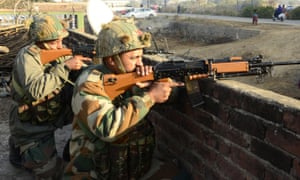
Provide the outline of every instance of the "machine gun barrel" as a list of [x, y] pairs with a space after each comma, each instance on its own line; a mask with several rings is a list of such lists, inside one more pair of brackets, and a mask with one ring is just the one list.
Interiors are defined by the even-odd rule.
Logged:
[[300, 60], [295, 60], [291, 61], [287, 61], [273, 62], [263, 62], [251, 64], [251, 62], [249, 66], [252, 67], [269, 67], [276, 66], [289, 65], [293, 65], [300, 64]]

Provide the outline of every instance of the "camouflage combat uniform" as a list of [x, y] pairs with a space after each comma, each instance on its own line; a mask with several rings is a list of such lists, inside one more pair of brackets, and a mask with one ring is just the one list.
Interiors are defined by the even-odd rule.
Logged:
[[[134, 132], [121, 136], [126, 132], [130, 131], [138, 124], [143, 127], [152, 126], [145, 122], [140, 122], [145, 116], [153, 105], [149, 96], [141, 92], [136, 94], [136, 96], [130, 96], [126, 99], [126, 94], [113, 102], [109, 98], [103, 89], [102, 79], [101, 78], [103, 74], [97, 66], [89, 71], [82, 74], [77, 83], [77, 88], [73, 97], [73, 103], [72, 105], [75, 116], [73, 124], [72, 138], [70, 144], [71, 161], [68, 165], [66, 169], [68, 176], [85, 177], [97, 179], [103, 179], [99, 176], [106, 176], [110, 169], [108, 164], [117, 163], [120, 168], [114, 178], [110, 177], [110, 179], [122, 179], [117, 177], [122, 175], [123, 171], [127, 171], [121, 166], [126, 166], [131, 163], [126, 162], [128, 153], [133, 153], [137, 150], [130, 152], [127, 139], [125, 138], [134, 138], [131, 143], [139, 143], [137, 139], [141, 138], [141, 146], [149, 145], [148, 149], [144, 149], [144, 158], [151, 157], [154, 140], [152, 127], [142, 130], [146, 137], [135, 137]], [[114, 147], [116, 152], [119, 145], [119, 151], [123, 155], [114, 155], [112, 152]], [[138, 159], [131, 161], [136, 161], [138, 166]], [[86, 133], [91, 133], [90, 137]], [[143, 147], [139, 147], [141, 151]], [[110, 153], [106, 152], [110, 149]]]
[[[145, 174], [149, 169], [154, 148], [154, 131], [149, 121], [145, 118], [150, 109], [154, 104], [149, 95], [141, 89], [135, 87], [127, 91], [113, 100], [108, 96], [104, 89], [103, 82], [103, 74], [112, 73], [105, 65], [95, 65], [82, 73], [77, 80], [72, 100], [72, 108], [75, 116], [73, 121], [72, 136], [70, 144], [70, 150], [71, 160], [66, 167], [64, 175], [64, 179], [109, 179], [114, 180], [137, 179]], [[138, 29], [134, 26], [132, 22], [119, 20], [111, 22], [103, 28], [98, 38], [98, 43], [96, 43], [96, 50], [99, 57], [106, 57], [112, 55], [116, 55], [122, 52], [145, 47], [141, 39], [138, 39]]]
[[[64, 66], [63, 62], [66, 57], [62, 57], [54, 62], [43, 65], [40, 59], [40, 48], [33, 44], [21, 49], [16, 58], [13, 66], [12, 77], [12, 89], [11, 94], [14, 102], [9, 115], [9, 125], [11, 134], [10, 141], [10, 158], [14, 158], [18, 152], [21, 157], [20, 166], [32, 171], [39, 178], [55, 178], [57, 173], [62, 167], [61, 160], [57, 157], [56, 144], [55, 146], [54, 132], [57, 128], [61, 128], [64, 124], [71, 122], [73, 115], [70, 105], [66, 105], [66, 99], [62, 99], [62, 94], [65, 89], [70, 71]], [[10, 159], [13, 165], [15, 163]]]

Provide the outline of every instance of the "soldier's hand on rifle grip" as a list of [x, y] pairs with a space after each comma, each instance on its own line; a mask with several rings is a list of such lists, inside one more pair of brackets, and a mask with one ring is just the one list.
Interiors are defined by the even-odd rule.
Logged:
[[153, 102], [158, 103], [162, 103], [168, 100], [169, 97], [171, 93], [172, 89], [172, 87], [184, 86], [184, 83], [180, 82], [177, 82], [173, 81], [169, 78], [166, 78], [159, 81], [154, 82], [151, 86], [149, 92], [148, 90], [149, 95]]
[[73, 57], [69, 59], [64, 62], [67, 67], [71, 70], [79, 70], [83, 67], [81, 66], [85, 66], [85, 63], [83, 62], [90, 61], [88, 62], [92, 61], [92, 59], [87, 57], [79, 56], [73, 56]]
[[143, 65], [141, 66], [137, 66], [136, 69], [136, 73], [141, 76], [145, 76], [153, 72], [153, 70], [152, 66], [144, 65], [146, 66]]
[[[136, 69], [136, 73], [140, 76], [146, 76], [150, 74], [151, 73], [153, 73], [153, 69], [152, 66], [144, 65], [146, 66], [137, 66]], [[150, 86], [152, 83], [152, 81], [146, 81], [144, 82], [140, 82], [136, 83], [137, 86], [141, 88], [145, 88]]]

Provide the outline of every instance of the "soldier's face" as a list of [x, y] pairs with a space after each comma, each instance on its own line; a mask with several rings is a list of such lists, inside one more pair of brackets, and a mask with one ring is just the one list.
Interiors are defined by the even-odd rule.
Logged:
[[127, 71], [125, 72], [131, 72], [135, 70], [137, 66], [143, 66], [142, 58], [143, 52], [143, 50], [141, 49], [138, 49], [130, 51], [120, 54], [120, 56], [121, 60], [125, 70]]
[[58, 40], [48, 41], [45, 43], [47, 44], [49, 48], [55, 50], [55, 49], [59, 49], [63, 48], [63, 41], [62, 43], [63, 39], [56, 39]]

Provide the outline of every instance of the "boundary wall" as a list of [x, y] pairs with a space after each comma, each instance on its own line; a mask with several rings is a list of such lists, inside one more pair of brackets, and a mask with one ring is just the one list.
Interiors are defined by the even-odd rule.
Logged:
[[194, 109], [189, 102], [187, 93], [181, 92], [178, 97], [180, 98], [177, 102], [172, 105], [168, 104], [156, 106], [150, 115], [156, 127], [158, 149], [166, 155], [171, 155], [184, 165], [192, 175], [194, 179], [288, 179], [300, 179], [300, 101], [265, 90], [234, 81], [228, 80], [221, 80], [215, 81], [208, 79], [199, 81], [199, 86], [204, 99], [204, 104]]

